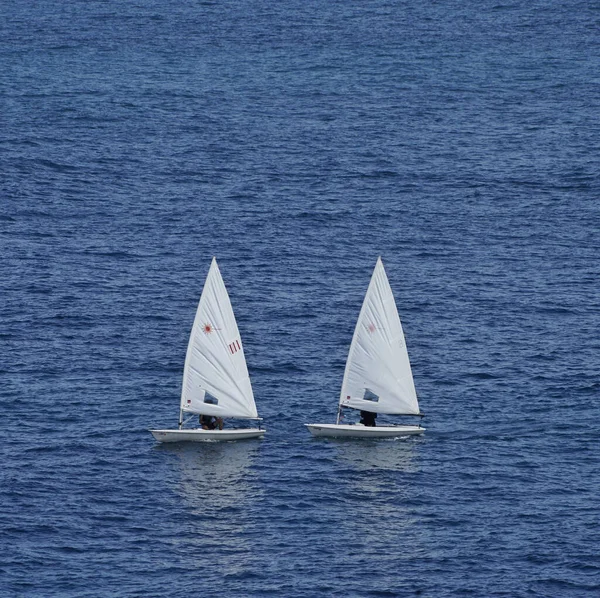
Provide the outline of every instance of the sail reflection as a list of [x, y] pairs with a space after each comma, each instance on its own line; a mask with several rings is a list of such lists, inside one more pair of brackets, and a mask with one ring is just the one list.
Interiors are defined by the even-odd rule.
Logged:
[[246, 570], [252, 559], [247, 533], [252, 506], [260, 497], [261, 493], [251, 468], [259, 449], [255, 442], [238, 442], [164, 444], [157, 448], [175, 454], [180, 470], [180, 478], [174, 489], [189, 508], [193, 517], [194, 527], [180, 542], [186, 544], [186, 552], [193, 561], [189, 566], [204, 566], [206, 554], [215, 553], [221, 555], [219, 565], [221, 572], [228, 575], [237, 575]]
[[[349, 534], [361, 537], [365, 552], [379, 553], [416, 533], [415, 518], [409, 505], [416, 491], [414, 480], [419, 471], [418, 440], [396, 439], [372, 441], [341, 440], [333, 443], [339, 459], [348, 466], [342, 477], [346, 486], [346, 516], [345, 521]], [[414, 542], [419, 545], [419, 539], [415, 537]]]

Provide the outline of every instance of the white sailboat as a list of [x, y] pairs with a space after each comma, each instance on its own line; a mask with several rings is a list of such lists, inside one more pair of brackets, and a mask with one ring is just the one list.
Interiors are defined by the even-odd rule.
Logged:
[[[201, 428], [184, 428], [185, 423], [200, 415], [222, 418], [234, 418], [259, 420], [247, 367], [242, 343], [230, 300], [215, 258], [213, 258], [198, 306], [188, 345], [184, 368], [178, 429], [155, 429], [150, 431], [156, 440], [164, 442], [231, 440], [262, 437], [266, 431], [260, 427], [239, 429], [230, 428], [206, 430]], [[192, 414], [184, 423], [183, 418], [185, 413]]]
[[362, 307], [355, 330], [348, 356], [341, 390], [337, 420], [335, 424], [305, 424], [313, 436], [374, 438], [395, 437], [424, 433], [425, 429], [419, 425], [387, 425], [383, 426], [340, 423], [346, 408], [377, 414], [413, 415], [423, 417], [420, 412], [402, 327], [390, 285], [381, 260], [378, 258]]

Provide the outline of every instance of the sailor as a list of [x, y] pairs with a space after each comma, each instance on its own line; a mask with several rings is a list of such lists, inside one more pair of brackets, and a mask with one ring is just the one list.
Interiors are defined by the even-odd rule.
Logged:
[[199, 415], [199, 422], [203, 430], [214, 430], [217, 428], [222, 431], [223, 427], [223, 418], [214, 417], [209, 415]]
[[365, 426], [374, 427], [376, 426], [375, 420], [378, 414], [372, 412], [361, 410], [360, 413], [361, 418], [359, 422]]

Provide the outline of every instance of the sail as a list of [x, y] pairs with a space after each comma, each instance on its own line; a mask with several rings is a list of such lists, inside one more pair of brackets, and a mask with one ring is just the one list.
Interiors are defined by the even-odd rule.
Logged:
[[340, 397], [340, 405], [372, 412], [394, 414], [419, 414], [419, 408], [409, 360], [401, 324], [390, 285], [380, 258], [378, 258], [361, 310], [352, 341], [347, 361]]
[[229, 297], [215, 259], [213, 258], [202, 293], [189, 340], [184, 369], [181, 400], [181, 409], [188, 412], [222, 417], [253, 418], [258, 417], [241, 339]]

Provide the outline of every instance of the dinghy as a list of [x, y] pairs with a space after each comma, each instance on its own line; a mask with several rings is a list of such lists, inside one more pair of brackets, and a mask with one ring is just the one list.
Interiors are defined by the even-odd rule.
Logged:
[[423, 417], [420, 412], [402, 328], [391, 288], [381, 260], [378, 258], [362, 307], [355, 330], [348, 356], [340, 396], [337, 420], [335, 424], [305, 424], [313, 436], [330, 437], [385, 438], [422, 434], [425, 430], [421, 425], [387, 425], [383, 426], [340, 423], [344, 416], [344, 409], [360, 410], [366, 419], [374, 420], [373, 414], [408, 415]]
[[[184, 367], [178, 429], [156, 429], [150, 430], [155, 439], [161, 442], [202, 441], [223, 441], [262, 437], [266, 431], [260, 427], [236, 429], [232, 428], [218, 429], [184, 428], [185, 424], [201, 415], [217, 418], [233, 418], [259, 420], [241, 339], [229, 297], [215, 258], [213, 258], [200, 299], [190, 337]], [[193, 414], [184, 422], [184, 413]]]

